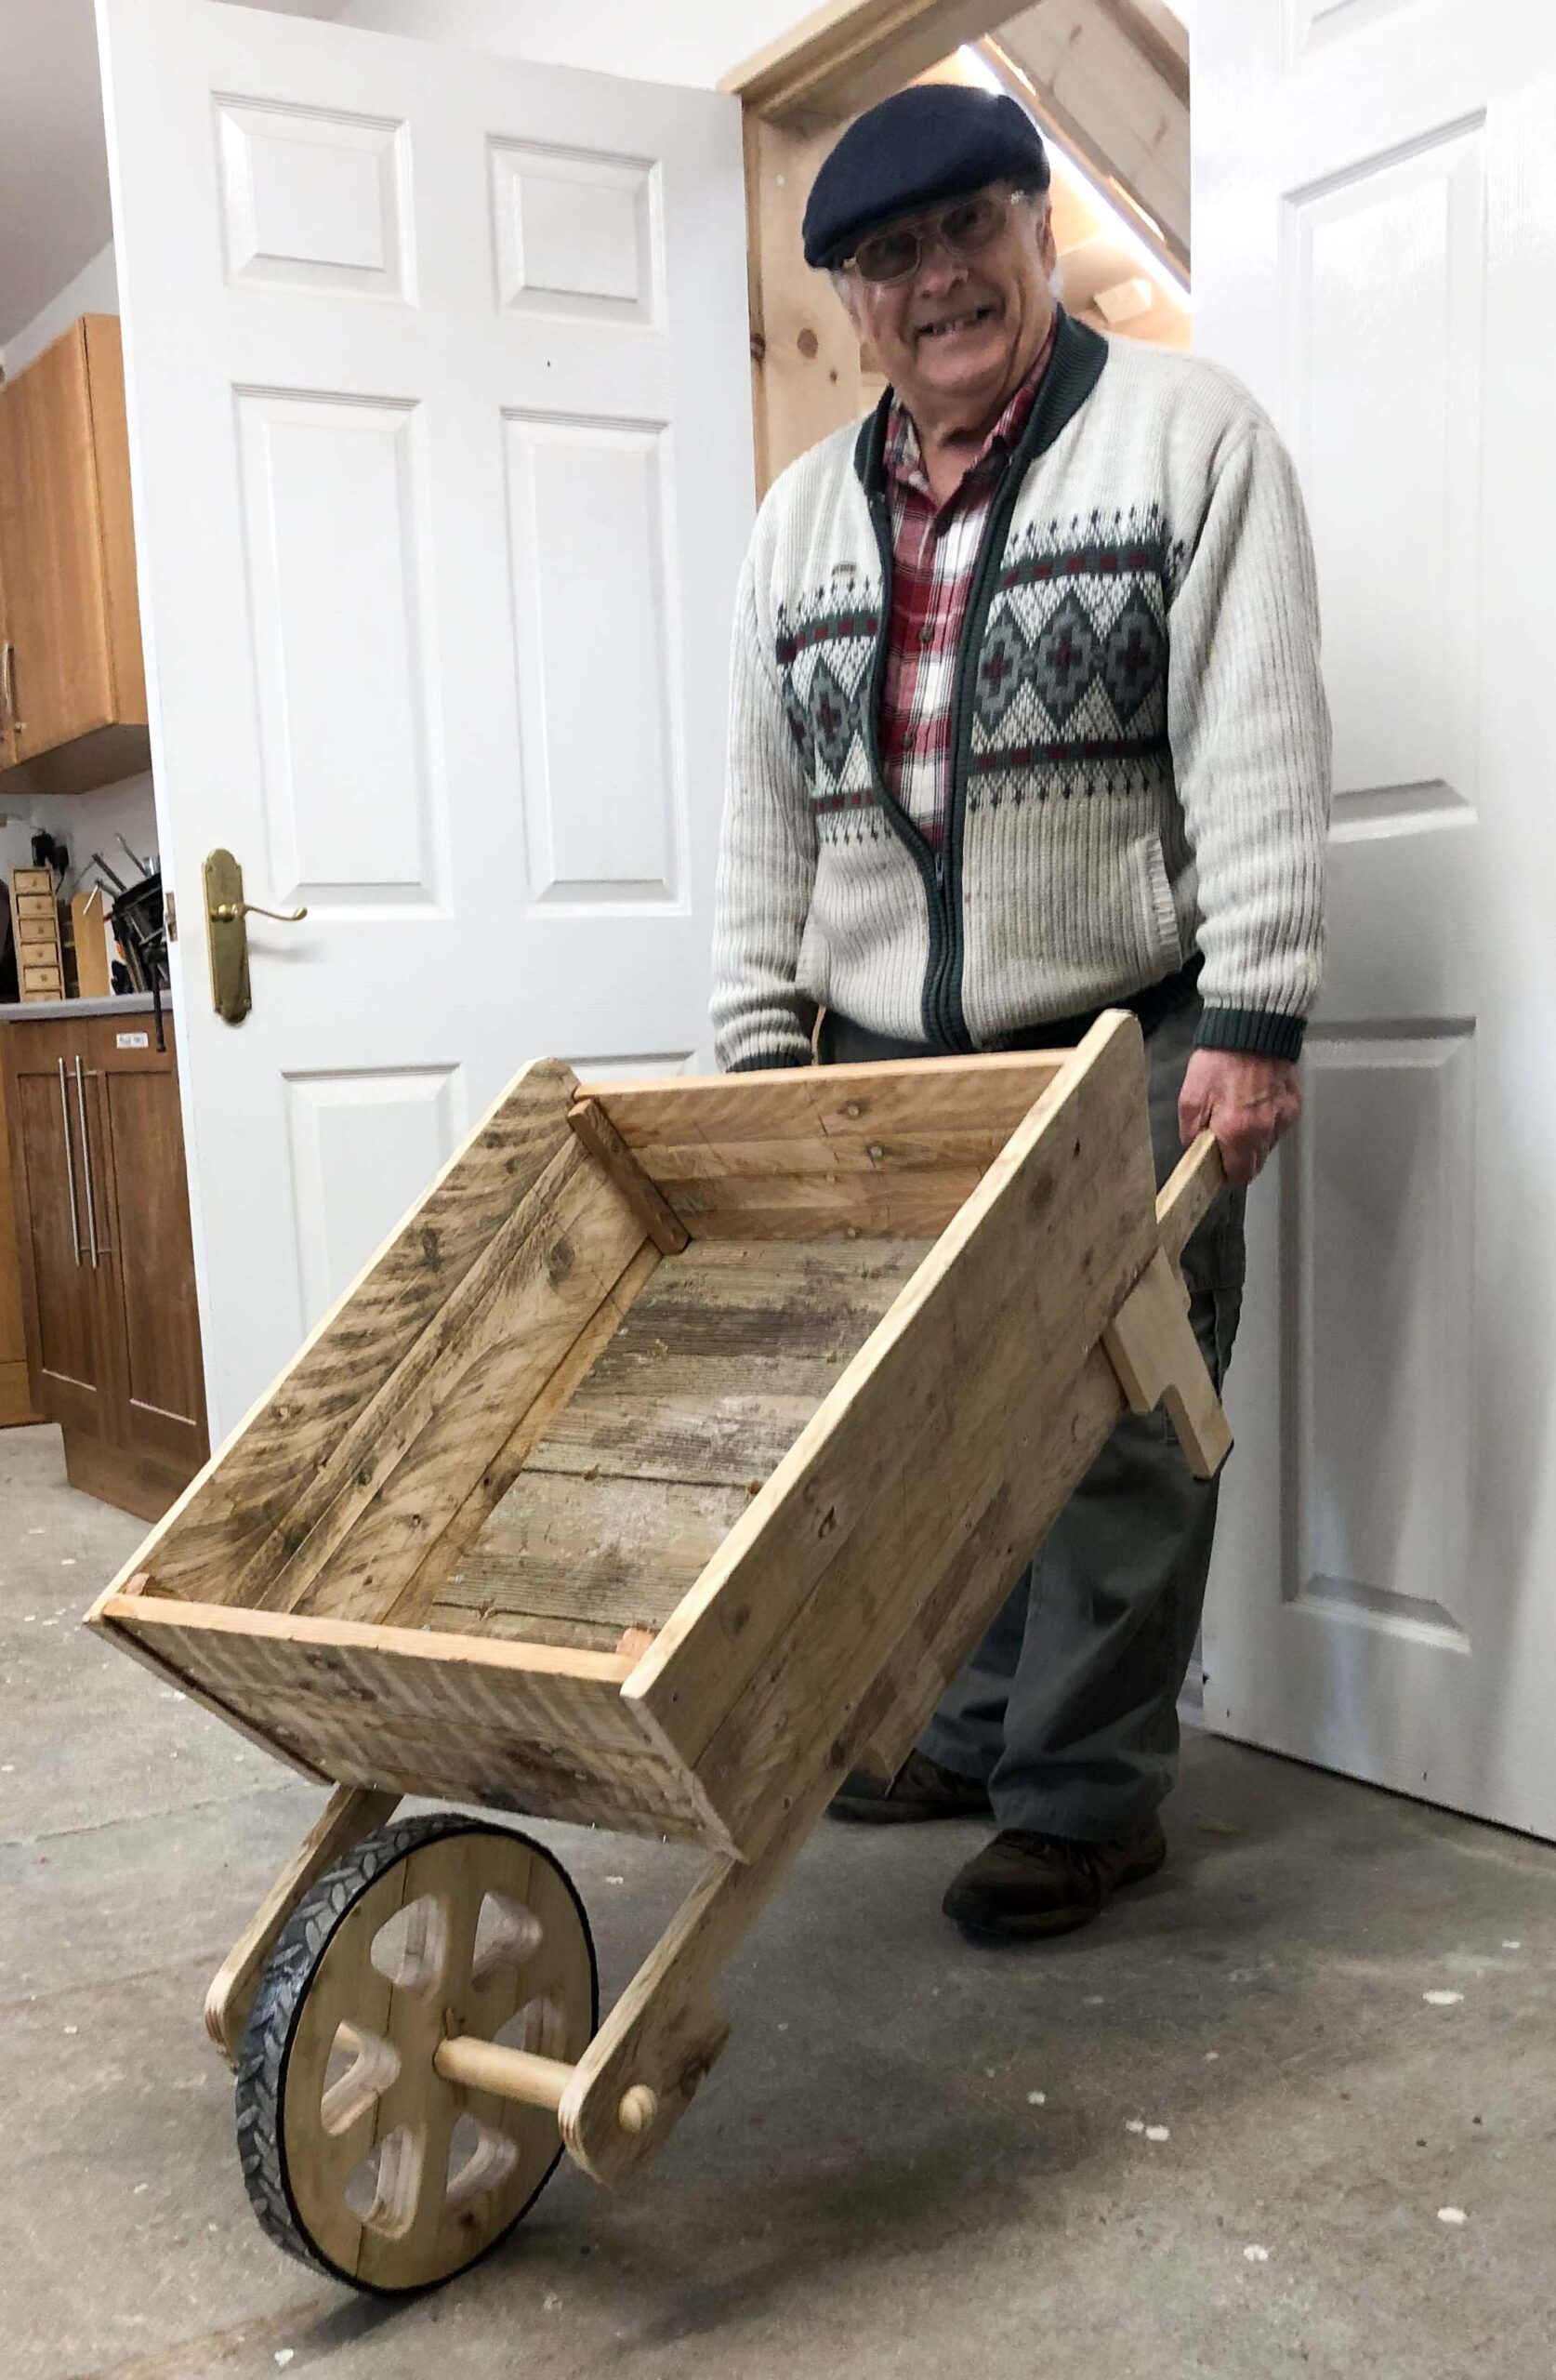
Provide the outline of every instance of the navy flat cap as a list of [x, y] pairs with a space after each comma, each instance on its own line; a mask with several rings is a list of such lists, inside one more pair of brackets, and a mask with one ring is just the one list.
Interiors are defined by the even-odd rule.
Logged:
[[934, 84], [909, 86], [866, 112], [849, 127], [827, 156], [812, 187], [803, 220], [804, 259], [812, 267], [832, 267], [851, 253], [861, 233], [890, 218], [1002, 180], [1046, 191], [1050, 166], [1036, 126], [1013, 99], [962, 86]]

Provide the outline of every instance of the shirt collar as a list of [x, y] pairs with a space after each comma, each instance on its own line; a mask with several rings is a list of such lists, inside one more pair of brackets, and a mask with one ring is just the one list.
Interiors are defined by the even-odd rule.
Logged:
[[[1057, 308], [1047, 337], [1035, 360], [964, 471], [963, 483], [985, 474], [991, 465], [1000, 469], [1017, 445], [1028, 421], [1053, 351], [1059, 325]], [[894, 392], [890, 411], [883, 458], [887, 474], [929, 496], [930, 492], [923, 463], [916, 428], [907, 409]]]

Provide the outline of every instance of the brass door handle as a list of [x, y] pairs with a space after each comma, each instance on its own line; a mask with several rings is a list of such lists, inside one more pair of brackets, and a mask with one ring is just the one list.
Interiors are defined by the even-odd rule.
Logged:
[[230, 1024], [241, 1024], [252, 1007], [246, 917], [253, 913], [284, 923], [300, 922], [309, 915], [305, 906], [284, 914], [244, 900], [242, 869], [231, 852], [219, 849], [209, 853], [204, 866], [207, 937], [214, 1011]]
[[252, 913], [281, 922], [291, 923], [303, 921], [309, 914], [306, 906], [290, 912], [279, 912], [258, 905], [241, 901], [217, 903], [210, 911], [213, 919], [218, 922], [231, 922]]

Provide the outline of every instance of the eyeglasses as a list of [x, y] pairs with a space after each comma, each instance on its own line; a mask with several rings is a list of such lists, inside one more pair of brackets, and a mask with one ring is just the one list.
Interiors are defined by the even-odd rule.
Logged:
[[960, 200], [935, 214], [887, 227], [864, 238], [855, 253], [842, 261], [841, 270], [855, 269], [864, 281], [885, 286], [906, 279], [916, 271], [926, 253], [939, 243], [954, 257], [967, 257], [985, 249], [1006, 227], [1013, 205], [1029, 194], [1009, 190], [987, 190]]

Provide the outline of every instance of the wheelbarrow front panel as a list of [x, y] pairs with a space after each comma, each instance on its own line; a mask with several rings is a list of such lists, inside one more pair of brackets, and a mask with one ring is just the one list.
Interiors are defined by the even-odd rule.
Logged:
[[716, 1556], [625, 1690], [652, 1710], [744, 1852], [753, 1855], [905, 1637], [920, 1632], [897, 1681], [898, 1699], [921, 1720], [933, 1706], [936, 1662], [921, 1659], [929, 1643], [964, 1634], [996, 1607], [1073, 1483], [1074, 1467], [1052, 1459], [1072, 1442], [1083, 1467], [1100, 1441], [1052, 1428], [1103, 1331], [1156, 1250], [1156, 1224], [1141, 1036], [1130, 1020], [1101, 1024], [1048, 1087]]
[[426, 1795], [729, 1847], [688, 1766], [659, 1740], [652, 1718], [625, 1700], [619, 1689], [634, 1665], [630, 1659], [264, 1613], [248, 1613], [126, 1593], [104, 1604], [100, 1619], [184, 1688], [227, 1717], [236, 1713], [269, 1748], [336, 1782]]

